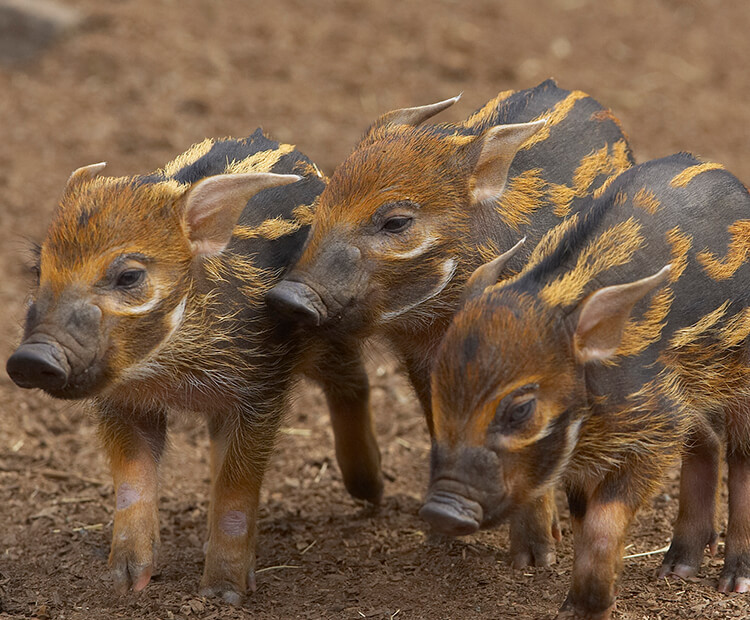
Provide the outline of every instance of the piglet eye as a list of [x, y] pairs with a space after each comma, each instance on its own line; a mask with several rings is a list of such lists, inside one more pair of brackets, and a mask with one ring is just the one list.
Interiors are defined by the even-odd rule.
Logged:
[[412, 217], [402, 216], [395, 216], [386, 220], [382, 227], [382, 230], [392, 233], [397, 233], [402, 232], [408, 228], [412, 221]]
[[35, 264], [30, 266], [29, 270], [37, 285], [38, 285], [40, 281], [41, 269], [39, 265]]
[[534, 412], [536, 403], [536, 399], [532, 398], [517, 405], [511, 406], [507, 414], [507, 425], [511, 428], [516, 428], [522, 425]]
[[129, 269], [119, 274], [116, 281], [115, 286], [118, 288], [132, 288], [141, 283], [145, 276], [145, 270], [141, 269]]

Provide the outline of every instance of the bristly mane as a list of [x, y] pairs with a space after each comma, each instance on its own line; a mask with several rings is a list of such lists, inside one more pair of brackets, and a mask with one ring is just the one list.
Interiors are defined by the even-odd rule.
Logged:
[[[523, 122], [518, 119], [533, 119], [539, 112], [526, 113], [532, 103], [544, 103], [545, 106], [550, 107], [570, 94], [570, 91], [559, 88], [553, 79], [548, 79], [535, 87], [510, 94], [506, 98], [499, 102], [492, 113], [488, 113], [481, 123], [469, 127], [465, 122], [428, 124], [419, 127], [418, 130], [440, 136], [453, 135], [479, 135], [493, 126]], [[471, 119], [485, 108], [481, 107], [474, 111], [468, 118]]]
[[[519, 290], [533, 289], [543, 282], [558, 268], [580, 252], [583, 246], [590, 241], [592, 232], [611, 209], [616, 207], [616, 197], [623, 187], [628, 185], [632, 176], [642, 172], [637, 168], [630, 168], [619, 175], [602, 196], [596, 199], [589, 197], [590, 208], [582, 207], [580, 212], [585, 214], [565, 233], [555, 249], [535, 266], [521, 276], [517, 282], [510, 285]], [[690, 165], [701, 164], [691, 153], [681, 152], [665, 158], [679, 164], [683, 162]]]

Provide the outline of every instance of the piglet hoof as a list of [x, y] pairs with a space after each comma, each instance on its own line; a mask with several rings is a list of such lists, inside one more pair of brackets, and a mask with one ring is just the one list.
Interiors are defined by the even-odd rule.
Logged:
[[511, 540], [510, 554], [511, 558], [511, 565], [513, 569], [522, 569], [529, 566], [542, 567], [548, 567], [555, 563], [556, 559], [556, 555], [554, 547], [554, 543], [542, 542], [536, 542], [530, 543], [525, 540], [523, 545]]
[[556, 620], [610, 620], [612, 610], [611, 608], [602, 612], [593, 613], [570, 609], [566, 610], [561, 609], [556, 616]]
[[242, 603], [244, 596], [235, 590], [231, 584], [219, 584], [212, 586], [205, 586], [200, 588], [199, 595], [207, 598], [218, 597], [231, 605], [238, 606]]
[[745, 593], [750, 592], [750, 552], [738, 554], [728, 554], [725, 559], [725, 563], [718, 584], [718, 591], [725, 593]]
[[558, 613], [555, 620], [610, 620], [616, 604], [613, 604], [607, 608], [601, 611], [588, 611], [575, 608], [568, 596]]
[[713, 531], [703, 536], [694, 535], [688, 540], [681, 537], [675, 536], [665, 556], [661, 567], [658, 573], [658, 578], [676, 577], [683, 579], [693, 578], [698, 572], [702, 563], [705, 546], [707, 545], [712, 556], [716, 553], [718, 536]]
[[209, 556], [202, 580], [199, 595], [207, 597], [217, 597], [234, 606], [239, 606], [243, 602], [246, 590], [256, 591], [256, 584], [254, 566], [253, 562], [242, 580], [242, 571], [233, 572], [227, 564], [219, 564], [219, 570], [208, 570], [208, 564], [215, 565]]
[[115, 590], [120, 595], [124, 595], [129, 589], [138, 592], [146, 588], [155, 572], [156, 545], [152, 547], [150, 553], [144, 554], [137, 554], [134, 549], [113, 546], [109, 562]]
[[366, 475], [345, 477], [344, 481], [346, 489], [351, 496], [355, 498], [367, 501], [374, 505], [380, 505], [384, 492], [384, 484], [382, 475], [378, 472], [378, 475]]
[[532, 510], [525, 513], [521, 512], [511, 517], [509, 530], [511, 566], [515, 569], [521, 569], [529, 566], [548, 567], [556, 562], [555, 544], [561, 540], [561, 533], [556, 513], [550, 514]]
[[240, 606], [243, 600], [244, 595], [240, 593], [231, 584], [226, 583], [210, 586], [204, 586], [200, 588], [199, 593], [200, 595], [208, 598], [213, 597], [217, 597], [234, 606]]

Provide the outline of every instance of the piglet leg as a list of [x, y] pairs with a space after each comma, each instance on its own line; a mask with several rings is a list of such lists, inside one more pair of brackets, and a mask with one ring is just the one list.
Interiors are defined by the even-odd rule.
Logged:
[[743, 446], [734, 446], [730, 438], [727, 460], [728, 464], [729, 517], [726, 536], [725, 561], [718, 585], [718, 590], [727, 593], [733, 592], [744, 593], [750, 591], [750, 457], [743, 452]]
[[617, 581], [621, 568], [625, 536], [628, 527], [634, 515], [634, 509], [616, 498], [604, 502], [595, 495], [585, 502], [585, 510], [573, 519], [574, 541], [574, 557], [572, 583], [568, 596], [558, 615], [558, 620], [608, 620], [614, 608]]
[[265, 420], [261, 417], [244, 419], [243, 414], [238, 413], [235, 418], [230, 414], [223, 416], [224, 423], [218, 425], [210, 424], [211, 442], [212, 488], [208, 538], [205, 563], [200, 592], [205, 596], [216, 595], [233, 604], [239, 604], [248, 589], [255, 590], [255, 554], [258, 508], [261, 483], [273, 445], [278, 423], [278, 416], [270, 416]]
[[553, 488], [539, 498], [533, 503], [518, 510], [510, 519], [510, 551], [512, 566], [517, 569], [531, 565], [539, 567], [549, 566], [555, 562], [555, 542], [561, 541], [561, 535]]
[[313, 375], [321, 384], [328, 403], [335, 440], [335, 452], [347, 491], [354, 497], [379, 504], [383, 493], [383, 480], [380, 453], [375, 436], [369, 400], [369, 382], [361, 357], [359, 346], [354, 343], [344, 342], [326, 351]]
[[675, 575], [682, 578], [693, 577], [698, 571], [703, 560], [704, 549], [708, 546], [711, 553], [715, 555], [717, 548], [717, 535], [715, 527], [715, 509], [717, 498], [718, 486], [720, 447], [718, 438], [710, 429], [706, 429], [689, 440], [682, 462], [680, 484], [680, 503], [672, 541], [659, 572], [659, 578]]
[[116, 497], [112, 543], [109, 561], [116, 591], [122, 595], [129, 589], [140, 591], [146, 587], [154, 573], [159, 542], [158, 494], [158, 460], [162, 453], [166, 435], [166, 413], [162, 411], [123, 411], [110, 406], [103, 408], [100, 418], [99, 429], [110, 460]]

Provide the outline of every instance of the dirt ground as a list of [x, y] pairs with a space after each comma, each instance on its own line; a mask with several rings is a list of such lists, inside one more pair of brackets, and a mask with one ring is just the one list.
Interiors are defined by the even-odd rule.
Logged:
[[[40, 240], [68, 174], [76, 167], [106, 159], [110, 175], [151, 171], [205, 136], [247, 135], [259, 124], [274, 138], [297, 145], [329, 174], [377, 114], [392, 108], [428, 103], [464, 92], [462, 101], [442, 117], [461, 119], [503, 89], [529, 87], [552, 75], [563, 87], [585, 90], [613, 109], [622, 121], [640, 161], [685, 149], [720, 162], [750, 183], [750, 105], [750, 36], [750, 3], [727, 0], [427, 0], [234, 2], [221, 0], [63, 0], [86, 15], [83, 25], [32, 62], [0, 66], [0, 306], [7, 319], [0, 324], [0, 359], [6, 359], [18, 339], [29, 277], [25, 269], [27, 240]], [[370, 363], [374, 406], [387, 479], [385, 501], [377, 511], [350, 498], [343, 490], [322, 395], [303, 384], [263, 487], [258, 554], [258, 590], [238, 608], [198, 597], [208, 493], [208, 441], [200, 419], [174, 419], [171, 448], [163, 466], [161, 572], [143, 594], [115, 597], [106, 568], [114, 492], [86, 408], [19, 389], [0, 371], [0, 605], [2, 618], [329, 618], [358, 619], [552, 618], [565, 595], [571, 569], [571, 536], [563, 501], [564, 535], [554, 568], [513, 571], [508, 566], [507, 528], [453, 541], [433, 538], [417, 514], [427, 480], [429, 440], [416, 402], [397, 365], [386, 353], [375, 352]], [[750, 618], [750, 595], [719, 595], [715, 590], [721, 558], [707, 560], [698, 578], [690, 582], [656, 581], [661, 553], [627, 559], [615, 619]], [[628, 553], [652, 552], [667, 545], [677, 506], [676, 472], [633, 527]]]

